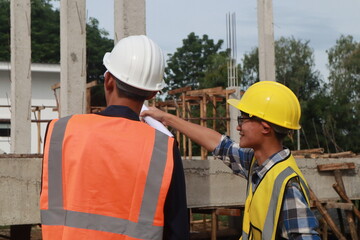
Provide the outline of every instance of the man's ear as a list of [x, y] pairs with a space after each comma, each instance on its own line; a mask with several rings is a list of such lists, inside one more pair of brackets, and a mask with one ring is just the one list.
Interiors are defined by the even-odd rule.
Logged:
[[262, 128], [263, 128], [262, 132], [266, 134], [270, 133], [272, 128], [271, 127], [267, 122], [263, 121], [261, 121]]
[[104, 87], [106, 91], [112, 92], [114, 90], [115, 84], [116, 84], [114, 79], [108, 71], [105, 75], [104, 80]]

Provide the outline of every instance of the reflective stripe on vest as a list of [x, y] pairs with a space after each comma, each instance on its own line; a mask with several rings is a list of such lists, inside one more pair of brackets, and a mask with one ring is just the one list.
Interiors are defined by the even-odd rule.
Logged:
[[276, 231], [274, 228], [275, 219], [277, 203], [278, 203], [281, 189], [285, 179], [295, 172], [292, 168], [288, 167], [278, 175], [275, 181], [269, 206], [262, 234], [263, 234], [262, 238], [265, 239], [272, 239], [273, 232]]
[[167, 160], [168, 140], [168, 136], [155, 130], [155, 141], [150, 163], [140, 210], [139, 221], [135, 222], [124, 219], [95, 214], [65, 210], [63, 204], [62, 155], [62, 145], [67, 124], [71, 116], [59, 119], [54, 125], [50, 141], [48, 163], [48, 210], [41, 210], [41, 214], [42, 224], [47, 225], [56, 225], [115, 233], [120, 234], [139, 239], [162, 239], [163, 227], [159, 226], [154, 226], [150, 220], [154, 219], [157, 206], [157, 197], [160, 191], [165, 167]]
[[[275, 164], [274, 166], [267, 175], [262, 181], [273, 179], [272, 191], [265, 196], [259, 195], [254, 196], [252, 188], [252, 184], [249, 184], [249, 194], [246, 200], [244, 215], [242, 236], [241, 239], [244, 240], [252, 239], [261, 240], [259, 239], [268, 240], [275, 239], [275, 235], [277, 227], [279, 215], [280, 215], [282, 201], [284, 196], [285, 189], [288, 182], [291, 178], [297, 177], [300, 181], [300, 185], [304, 193], [306, 199], [308, 202], [308, 194], [309, 190], [301, 172], [296, 165], [295, 159], [290, 155], [288, 160]], [[252, 204], [259, 204], [259, 201], [264, 202], [264, 206], [252, 206]], [[263, 187], [268, 185], [268, 184], [261, 187], [258, 185], [257, 191], [262, 191]], [[275, 174], [274, 178], [267, 179], [272, 175], [270, 174]], [[252, 226], [255, 222], [260, 226]], [[249, 175], [249, 181], [251, 181], [251, 175]], [[263, 207], [264, 211], [259, 210]], [[261, 198], [266, 196], [266, 199]], [[263, 182], [264, 185], [267, 182]]]

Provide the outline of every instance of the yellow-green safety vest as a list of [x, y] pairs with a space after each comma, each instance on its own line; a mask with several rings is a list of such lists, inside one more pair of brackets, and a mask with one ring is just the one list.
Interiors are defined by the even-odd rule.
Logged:
[[252, 188], [252, 170], [256, 159], [253, 159], [249, 172], [248, 183], [247, 196], [245, 204], [245, 209], [243, 221], [243, 230], [241, 240], [275, 240], [278, 224], [279, 217], [281, 212], [284, 195], [286, 186], [290, 179], [297, 178], [300, 184], [302, 190], [309, 205], [309, 190], [308, 185], [303, 175], [297, 165], [293, 156], [290, 154], [288, 158], [276, 163], [265, 175], [254, 192]]

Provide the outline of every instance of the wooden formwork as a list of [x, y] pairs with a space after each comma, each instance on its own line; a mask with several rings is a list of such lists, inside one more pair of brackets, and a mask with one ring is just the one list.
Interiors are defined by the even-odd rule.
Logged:
[[[235, 90], [227, 90], [219, 87], [197, 90], [192, 90], [191, 87], [185, 87], [167, 92], [173, 100], [159, 101], [151, 101], [148, 105], [154, 106], [168, 112], [174, 112], [177, 116], [189, 121], [199, 124], [202, 126], [209, 127], [213, 129], [217, 129], [219, 121], [223, 122], [228, 136], [230, 132], [230, 123], [229, 108], [226, 102], [231, 94], [235, 92]], [[176, 138], [179, 143], [181, 151], [182, 150], [184, 159], [192, 159], [193, 155], [193, 143], [189, 138], [179, 132], [176, 132]], [[225, 117], [218, 114], [217, 109], [219, 104], [223, 105], [225, 110]], [[208, 154], [207, 150], [201, 146], [201, 159], [206, 159]]]

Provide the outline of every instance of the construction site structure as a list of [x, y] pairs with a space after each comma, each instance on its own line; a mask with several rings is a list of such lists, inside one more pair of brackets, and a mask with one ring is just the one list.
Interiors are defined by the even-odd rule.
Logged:
[[[11, 6], [11, 102], [3, 105], [11, 111], [11, 123], [8, 118], [6, 124], [11, 124], [11, 154], [0, 154], [0, 221], [0, 225], [40, 224], [39, 198], [41, 185], [42, 154], [31, 154], [31, 133], [29, 129], [34, 119], [38, 125], [51, 119], [42, 119], [42, 112], [48, 107], [60, 116], [97, 111], [88, 105], [88, 95], [86, 85], [86, 52], [85, 31], [86, 21], [85, 0], [71, 0], [61, 1], [61, 51], [60, 82], [61, 90], [58, 96], [58, 82], [52, 84], [48, 91], [56, 93], [55, 104], [51, 106], [31, 103], [32, 74], [30, 35], [30, 0], [12, 0]], [[334, 222], [328, 213], [329, 209], [341, 209], [346, 211], [346, 224], [350, 227], [351, 239], [356, 239], [356, 222], [359, 229], [358, 206], [354, 206], [354, 201], [360, 200], [360, 189], [357, 185], [359, 181], [360, 159], [359, 155], [344, 156], [323, 156], [318, 153], [298, 152], [297, 162], [312, 190], [312, 204], [321, 214], [321, 234], [326, 240], [328, 232], [332, 232], [340, 239], [345, 239], [345, 230]], [[197, 157], [192, 152], [194, 146], [192, 142], [177, 132], [176, 137], [182, 149], [187, 191], [187, 204], [192, 213], [209, 213], [211, 217], [211, 231], [210, 236], [212, 240], [217, 239], [217, 215], [241, 216], [245, 200], [246, 180], [236, 175], [221, 161], [209, 155], [203, 148]], [[225, 133], [237, 139], [236, 130], [236, 121], [237, 111], [230, 110], [225, 102], [233, 94], [239, 99], [241, 90], [236, 89], [226, 89], [218, 88], [198, 90], [180, 89], [170, 92], [181, 96], [171, 101], [148, 103], [168, 111], [174, 111], [179, 117], [216, 129], [221, 123]], [[115, 26], [115, 42], [127, 34], [145, 34], [145, 0], [114, 0], [114, 21], [121, 24]], [[272, 12], [271, 0], [258, 0], [259, 10], [264, 9], [263, 14]], [[260, 74], [263, 70], [263, 64], [272, 64], [272, 60], [260, 55]], [[261, 24], [265, 24], [261, 31], [266, 33], [272, 23], [272, 18], [266, 18]], [[226, 109], [221, 116], [218, 111], [221, 106]], [[262, 39], [268, 43], [271, 33]], [[193, 108], [198, 109], [198, 115], [194, 115]], [[270, 50], [272, 45], [265, 44]], [[36, 149], [41, 152], [41, 145]], [[36, 119], [31, 118], [35, 113]], [[237, 231], [241, 224], [237, 224]]]
[[[216, 129], [220, 124], [225, 134], [230, 135], [230, 122], [231, 122], [229, 106], [226, 102], [230, 97], [236, 93], [236, 89], [223, 89], [223, 87], [219, 87], [199, 90], [192, 90], [191, 86], [169, 91], [168, 94], [173, 99], [164, 101], [150, 101], [149, 105], [159, 108], [167, 112], [171, 112], [177, 116], [205, 127]], [[183, 154], [183, 159], [193, 159], [193, 142], [187, 137], [179, 132], [176, 132], [175, 135], [177, 140], [180, 145], [180, 148]], [[201, 147], [200, 156], [201, 159], [207, 159], [208, 152], [205, 148]], [[219, 112], [219, 107], [222, 107], [223, 113]]]

